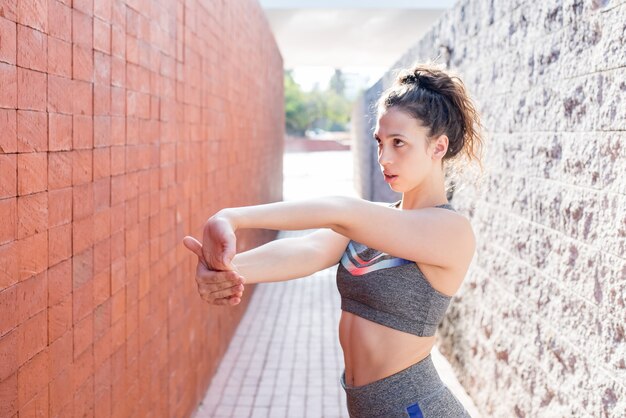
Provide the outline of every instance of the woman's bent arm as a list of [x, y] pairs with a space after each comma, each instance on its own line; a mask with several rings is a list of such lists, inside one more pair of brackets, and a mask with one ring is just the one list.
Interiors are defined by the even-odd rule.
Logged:
[[[274, 282], [300, 278], [308, 276], [337, 262], [337, 253], [345, 249], [348, 239], [328, 230], [320, 230], [305, 236], [286, 238], [275, 240], [253, 249], [235, 255], [232, 262], [239, 274], [244, 277], [246, 283]], [[324, 242], [328, 243], [325, 249], [323, 245]]]
[[[469, 221], [461, 215], [443, 208], [430, 207], [407, 210], [399, 210], [357, 198], [338, 196], [332, 196], [298, 201], [280, 202], [261, 205], [223, 209], [206, 222], [204, 230], [204, 242], [211, 242], [211, 226], [226, 222], [233, 231], [240, 228], [262, 228], [279, 230], [283, 229], [290, 230], [320, 228], [329, 228], [337, 233], [368, 246], [397, 257], [441, 267], [465, 270], [473, 257], [475, 246], [475, 239]], [[231, 252], [232, 243], [228, 243]]]

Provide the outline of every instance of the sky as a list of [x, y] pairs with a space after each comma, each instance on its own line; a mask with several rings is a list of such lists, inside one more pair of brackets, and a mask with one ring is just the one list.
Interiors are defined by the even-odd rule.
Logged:
[[336, 67], [347, 73], [357, 74], [354, 80], [367, 80], [367, 87], [373, 84], [412, 46], [421, 38], [436, 21], [455, 2], [448, 0], [389, 0], [385, 1], [371, 0], [260, 0], [282, 55], [285, 68], [293, 70], [294, 79], [307, 91], [316, 85], [325, 88]]

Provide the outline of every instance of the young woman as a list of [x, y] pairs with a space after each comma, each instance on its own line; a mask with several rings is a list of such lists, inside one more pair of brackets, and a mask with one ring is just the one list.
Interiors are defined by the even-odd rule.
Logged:
[[[377, 417], [467, 417], [468, 413], [440, 379], [432, 363], [430, 352], [435, 342], [435, 331], [442, 320], [451, 299], [462, 283], [475, 251], [475, 238], [468, 219], [456, 212], [447, 200], [445, 172], [462, 159], [479, 161], [477, 154], [481, 145], [479, 117], [459, 78], [431, 64], [422, 64], [400, 73], [392, 86], [378, 101], [378, 116], [374, 139], [382, 174], [392, 190], [402, 193], [402, 199], [394, 204], [375, 203], [360, 199], [338, 196], [223, 209], [206, 221], [202, 245], [192, 237], [185, 237], [184, 244], [199, 257], [196, 276], [201, 296], [212, 304], [238, 304], [242, 295], [244, 283], [281, 281], [304, 277], [337, 264], [337, 285], [342, 298], [339, 336], [345, 359], [345, 369], [341, 376], [350, 416], [362, 418]], [[244, 228], [262, 228], [280, 230], [321, 229], [307, 236], [277, 240], [240, 254], [235, 254], [235, 230]]]

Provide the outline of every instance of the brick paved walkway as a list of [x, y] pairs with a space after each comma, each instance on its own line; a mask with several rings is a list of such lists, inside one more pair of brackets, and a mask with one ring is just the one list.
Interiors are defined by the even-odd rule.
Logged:
[[[250, 304], [241, 322], [202, 404], [198, 410], [196, 418], [215, 417], [294, 417], [332, 418], [347, 417], [345, 402], [338, 378], [343, 366], [343, 356], [340, 349], [337, 330], [340, 312], [339, 297], [335, 284], [336, 266], [305, 278], [284, 282], [257, 285]], [[294, 232], [281, 233], [281, 237], [294, 236]]]
[[[203, 401], [196, 412], [195, 418], [247, 417], [290, 418], [331, 418], [348, 417], [345, 402], [345, 395], [338, 381], [344, 365], [338, 338], [338, 325], [340, 313], [340, 297], [335, 284], [336, 265], [305, 278], [283, 282], [257, 285], [247, 310], [214, 377]], [[346, 150], [333, 152], [293, 153], [285, 154], [285, 167], [284, 200], [336, 194], [356, 196], [352, 188], [352, 166], [350, 153]], [[432, 351], [433, 361], [442, 379], [475, 418], [479, 417], [472, 402], [458, 382], [449, 364], [434, 347]], [[278, 238], [303, 235], [314, 231], [281, 231]]]

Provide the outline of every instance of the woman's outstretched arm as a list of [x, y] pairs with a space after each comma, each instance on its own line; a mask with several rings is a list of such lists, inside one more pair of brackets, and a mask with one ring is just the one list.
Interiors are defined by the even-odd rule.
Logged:
[[[235, 229], [260, 228], [279, 230], [298, 230], [320, 228], [329, 228], [344, 236], [391, 255], [414, 261], [442, 267], [467, 267], [474, 254], [475, 240], [470, 222], [462, 215], [448, 209], [432, 207], [408, 210], [400, 210], [358, 198], [339, 196], [329, 196], [320, 198], [223, 209], [206, 222], [204, 234], [204, 244], [211, 244], [212, 237], [221, 236], [232, 236], [232, 242], [226, 245], [213, 242], [212, 252], [223, 254], [225, 249], [234, 256], [234, 233]], [[230, 232], [224, 233], [230, 227]]]

